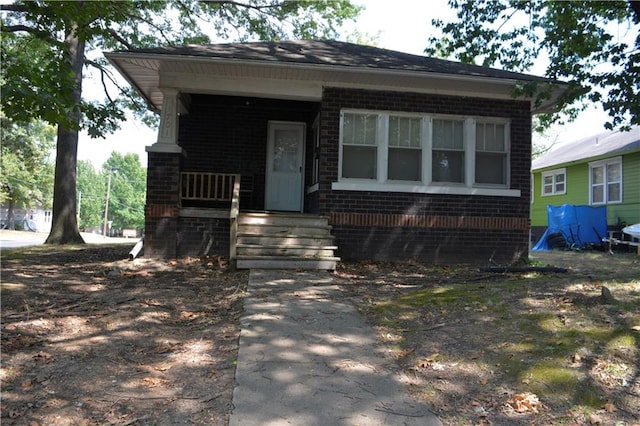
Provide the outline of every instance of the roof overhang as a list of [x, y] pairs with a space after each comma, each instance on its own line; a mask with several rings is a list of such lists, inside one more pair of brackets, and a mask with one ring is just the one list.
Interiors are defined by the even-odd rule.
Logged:
[[[531, 102], [533, 113], [552, 112], [566, 85], [560, 84], [551, 87], [551, 96], [542, 104], [535, 106], [533, 97], [514, 98], [513, 94], [518, 81], [514, 79], [364, 67], [296, 63], [166, 54], [126, 52], [113, 52], [104, 54], [137, 92], [145, 98], [151, 110], [158, 112], [162, 109], [163, 88], [174, 88], [184, 93], [192, 93], [260, 97], [312, 101], [321, 101], [323, 87], [345, 87], [361, 89], [395, 91], [512, 100], [517, 99]], [[549, 83], [541, 83], [546, 86], [540, 90], [547, 88]]]

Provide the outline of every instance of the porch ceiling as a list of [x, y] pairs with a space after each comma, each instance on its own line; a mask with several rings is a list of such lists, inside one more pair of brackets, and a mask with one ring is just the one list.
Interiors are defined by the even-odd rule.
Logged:
[[[512, 91], [518, 80], [514, 78], [492, 76], [431, 71], [407, 68], [377, 68], [369, 66], [346, 66], [341, 63], [326, 63], [284, 62], [268, 60], [144, 52], [107, 52], [106, 57], [147, 101], [151, 110], [160, 111], [163, 97], [161, 88], [175, 88], [183, 92], [276, 98], [312, 101], [321, 101], [323, 86], [415, 92], [504, 99], [512, 99]], [[546, 111], [556, 103], [553, 97], [545, 105], [535, 108], [535, 112]]]

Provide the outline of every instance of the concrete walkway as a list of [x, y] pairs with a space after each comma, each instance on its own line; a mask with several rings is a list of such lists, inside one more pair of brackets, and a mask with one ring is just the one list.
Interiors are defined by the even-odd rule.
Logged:
[[351, 304], [339, 302], [339, 289], [333, 284], [331, 274], [322, 272], [251, 270], [244, 314], [241, 320], [242, 327], [233, 399], [234, 409], [230, 421], [230, 426], [267, 425], [294, 425], [298, 426], [321, 425], [442, 425], [426, 405], [410, 398], [406, 393], [401, 374], [390, 359], [384, 357], [382, 348], [377, 344], [375, 332], [367, 325]]

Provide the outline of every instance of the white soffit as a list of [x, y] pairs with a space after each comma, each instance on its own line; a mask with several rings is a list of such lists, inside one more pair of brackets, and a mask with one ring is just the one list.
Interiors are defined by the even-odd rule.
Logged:
[[323, 87], [342, 87], [462, 96], [513, 100], [512, 93], [516, 80], [463, 75], [383, 69], [286, 63], [224, 59], [152, 54], [111, 53], [106, 55], [127, 79], [131, 85], [145, 97], [153, 110], [160, 111], [162, 104], [162, 87], [173, 87], [183, 92], [263, 97], [315, 101], [320, 101]]

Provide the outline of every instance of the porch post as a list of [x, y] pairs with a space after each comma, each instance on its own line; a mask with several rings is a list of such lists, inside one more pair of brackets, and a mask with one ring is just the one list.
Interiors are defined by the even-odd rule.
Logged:
[[180, 168], [183, 150], [178, 144], [179, 106], [179, 90], [170, 88], [162, 91], [164, 95], [157, 141], [152, 145], [145, 148], [148, 154], [147, 181], [147, 188], [145, 217], [144, 255], [149, 257], [170, 258], [176, 258], [178, 251], [178, 226], [180, 206]]
[[160, 120], [160, 125], [158, 131], [158, 139], [154, 144], [146, 148], [146, 152], [183, 153], [182, 149], [178, 144], [179, 117], [178, 113], [179, 109], [179, 90], [172, 88], [163, 88], [163, 101]]

